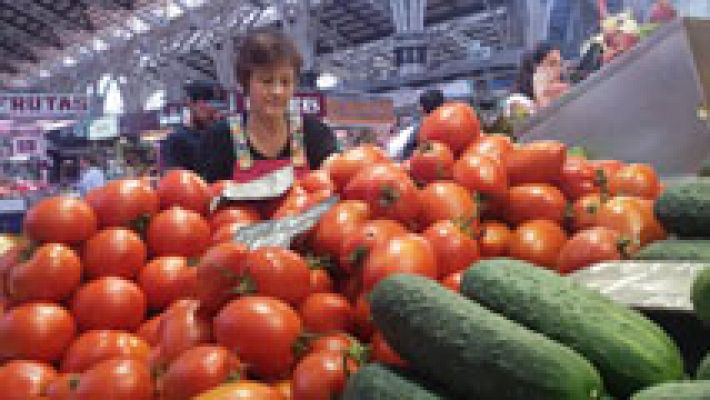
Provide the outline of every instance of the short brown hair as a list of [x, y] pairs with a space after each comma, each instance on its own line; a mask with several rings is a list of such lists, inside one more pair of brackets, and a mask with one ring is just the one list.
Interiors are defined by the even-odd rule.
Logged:
[[269, 28], [255, 30], [247, 34], [238, 51], [235, 71], [237, 79], [245, 92], [248, 92], [249, 80], [254, 69], [262, 67], [268, 67], [276, 65], [280, 63], [286, 63], [292, 65], [294, 69], [296, 77], [299, 77], [303, 62], [303, 58], [294, 41], [280, 30]]

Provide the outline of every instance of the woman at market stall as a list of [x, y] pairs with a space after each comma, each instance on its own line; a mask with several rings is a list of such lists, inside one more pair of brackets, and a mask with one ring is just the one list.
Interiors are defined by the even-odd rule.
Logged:
[[311, 169], [317, 169], [324, 160], [336, 150], [336, 140], [331, 130], [317, 119], [304, 116], [290, 107], [302, 65], [302, 57], [293, 41], [281, 31], [269, 29], [255, 31], [247, 35], [237, 54], [236, 69], [237, 79], [247, 97], [247, 111], [243, 116], [229, 118], [229, 125], [221, 124], [222, 129], [216, 129], [203, 137], [202, 146], [205, 164], [201, 174], [207, 181], [230, 180], [243, 183], [256, 180], [265, 175], [288, 166], [293, 166], [296, 177]]
[[520, 71], [518, 83], [518, 89], [520, 93], [526, 96], [534, 101], [538, 109], [546, 107], [569, 90], [569, 84], [562, 81], [562, 65], [563, 61], [560, 49], [548, 42], [540, 42], [524, 59]]

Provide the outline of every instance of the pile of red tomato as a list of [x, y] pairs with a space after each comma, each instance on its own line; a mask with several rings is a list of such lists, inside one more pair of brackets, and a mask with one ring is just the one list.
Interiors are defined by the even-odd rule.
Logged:
[[[666, 236], [651, 208], [662, 187], [650, 166], [568, 157], [564, 144], [548, 141], [516, 146], [505, 136], [481, 134], [476, 113], [466, 105], [451, 102], [423, 121], [420, 146], [410, 160], [401, 164], [390, 161], [380, 149], [364, 145], [331, 157], [320, 170], [303, 177], [282, 199], [256, 204], [229, 204], [210, 214], [208, 204], [226, 182], [209, 186], [191, 171], [170, 171], [155, 188], [139, 180], [114, 181], [89, 193], [85, 200], [58, 196], [41, 201], [28, 212], [25, 223], [26, 240], [0, 258], [3, 308], [0, 323], [0, 391], [5, 399], [131, 399], [259, 399], [329, 400], [341, 393], [348, 377], [367, 359], [406, 367], [370, 322], [366, 294], [380, 279], [397, 272], [421, 274], [458, 291], [461, 271], [483, 257], [515, 257], [566, 273], [598, 261], [622, 259], [646, 243]], [[231, 238], [240, 227], [266, 219], [298, 214], [335, 193], [343, 199], [291, 249], [269, 247], [251, 251]]]

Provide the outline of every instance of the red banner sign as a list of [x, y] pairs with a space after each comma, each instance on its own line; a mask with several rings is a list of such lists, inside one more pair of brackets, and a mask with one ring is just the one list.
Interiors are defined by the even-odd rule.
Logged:
[[74, 117], [87, 114], [89, 110], [89, 103], [87, 95], [75, 94], [56, 94], [34, 93], [22, 93], [18, 94], [0, 93], [0, 118], [33, 117], [51, 117], [55, 118], [70, 117]]

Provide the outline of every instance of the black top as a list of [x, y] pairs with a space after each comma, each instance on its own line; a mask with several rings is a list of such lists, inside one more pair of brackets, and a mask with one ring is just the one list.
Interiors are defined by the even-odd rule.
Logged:
[[[202, 161], [199, 174], [209, 182], [232, 178], [235, 160], [234, 145], [229, 126], [226, 120], [221, 120], [215, 124], [209, 132], [201, 136], [201, 146]], [[303, 116], [304, 145], [306, 149], [306, 156], [311, 169], [318, 169], [323, 161], [330, 155], [337, 151], [336, 139], [329, 127], [314, 117]], [[290, 140], [275, 159], [283, 159], [290, 158]], [[268, 158], [254, 149], [249, 142], [249, 147], [254, 160], [264, 160]]]
[[200, 170], [200, 161], [199, 157], [201, 133], [184, 126], [178, 126], [161, 144], [160, 150], [161, 154], [161, 164], [164, 169], [170, 169], [175, 168], [191, 170], [197, 172]]

